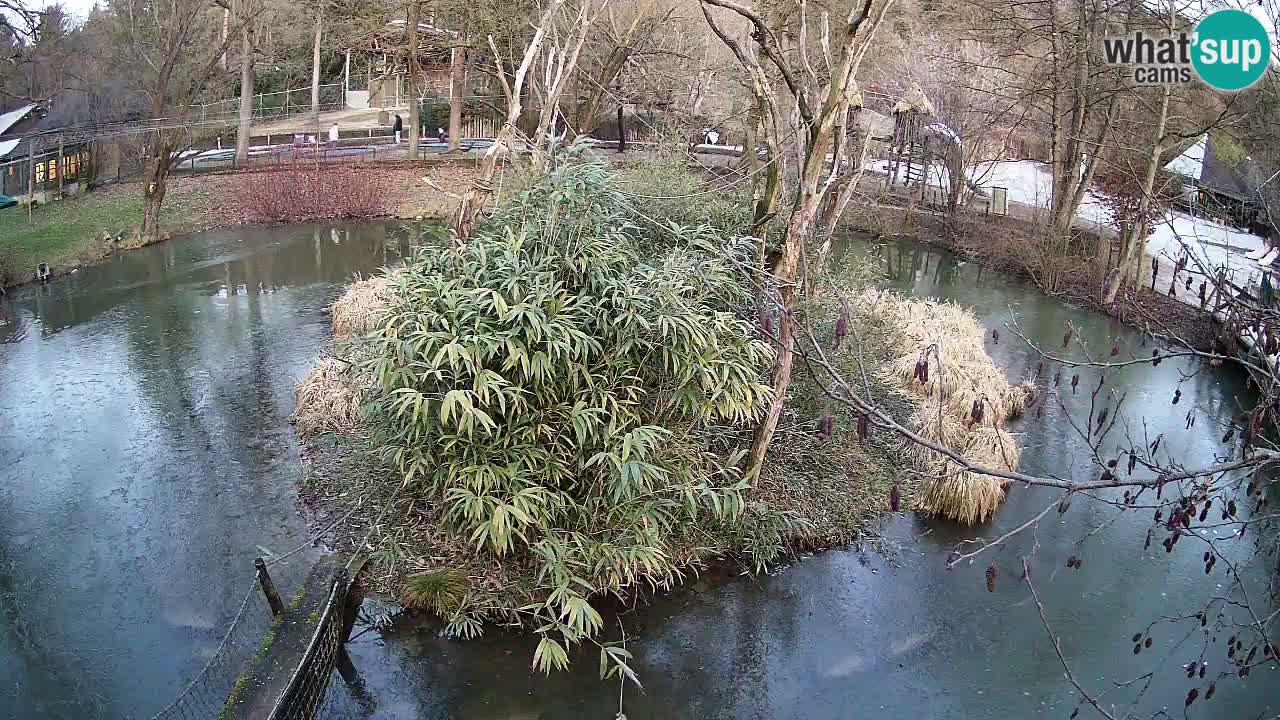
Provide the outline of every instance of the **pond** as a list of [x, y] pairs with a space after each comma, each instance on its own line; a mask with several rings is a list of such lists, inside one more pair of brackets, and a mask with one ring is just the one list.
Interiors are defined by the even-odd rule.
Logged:
[[[146, 717], [166, 704], [208, 657], [240, 601], [254, 556], [294, 547], [308, 535], [293, 492], [301, 470], [288, 418], [295, 384], [329, 337], [325, 308], [348, 279], [411, 252], [418, 230], [374, 224], [215, 231], [130, 253], [45, 287], [24, 288], [0, 303], [0, 679], [0, 717]], [[1002, 574], [995, 593], [987, 593], [980, 563], [947, 571], [944, 557], [971, 532], [901, 514], [884, 523], [888, 551], [838, 550], [804, 559], [765, 577], [708, 575], [647, 606], [618, 615], [645, 691], [627, 686], [622, 703], [628, 718], [833, 718], [915, 715], [982, 718], [1067, 717], [1080, 699], [1069, 684], [1020, 575], [1018, 558], [1038, 542], [1031, 572], [1076, 678], [1097, 693], [1155, 670], [1134, 711], [1144, 717], [1166, 706], [1178, 714], [1188, 686], [1181, 664], [1199, 657], [1201, 637], [1186, 624], [1158, 629], [1152, 649], [1134, 657], [1130, 637], [1156, 618], [1196, 612], [1219, 579], [1205, 578], [1198, 549], [1142, 550], [1150, 518], [1079, 498], [1062, 518], [1055, 514], [993, 556]], [[363, 633], [348, 646], [363, 685], [344, 706], [354, 718], [612, 717], [618, 710], [618, 684], [598, 681], [596, 654], [582, 652], [570, 673], [531, 675], [532, 642], [495, 631], [474, 642], [450, 642], [426, 625]], [[1058, 346], [1067, 320], [1093, 348], [1138, 348], [1139, 336], [1095, 313], [1062, 305], [1031, 288], [928, 247], [902, 243], [881, 248], [888, 284], [916, 294], [949, 298], [973, 307], [988, 329], [1017, 318], [1028, 338]], [[1165, 447], [1186, 462], [1206, 462], [1222, 451], [1220, 420], [1251, 400], [1240, 373], [1173, 360], [1110, 373], [1106, 386], [1127, 393], [1124, 412], [1136, 436], [1165, 434]], [[1096, 473], [1068, 421], [1086, 416], [1097, 373], [1081, 371], [1080, 389], [1011, 428], [1024, 435], [1023, 470], [1081, 477]], [[1280, 712], [1280, 674], [1268, 668], [1243, 681], [1221, 681], [1214, 699], [1193, 708], [1195, 717], [1255, 717]], [[1053, 494], [1017, 488], [983, 534], [992, 538], [1045, 508]], [[1012, 379], [1021, 380], [1036, 366], [1035, 354], [1004, 329], [987, 348]], [[287, 588], [308, 565], [304, 552], [276, 580]], [[854, 241], [839, 251], [835, 263], [851, 262], [870, 248]], [[1108, 692], [1107, 700], [1126, 704], [1137, 685]], [[1219, 642], [1206, 655], [1212, 670], [1224, 666]], [[1083, 558], [1082, 570], [1064, 568], [1070, 554]], [[1187, 429], [1184, 415], [1193, 409], [1199, 421]]]
[[[354, 273], [369, 273], [409, 251], [416, 234], [398, 225], [259, 228], [211, 232], [128, 253], [52, 283], [15, 290], [0, 302], [0, 679], [0, 718], [81, 718], [149, 716], [173, 698], [219, 642], [252, 574], [253, 557], [299, 544], [307, 532], [293, 492], [301, 467], [288, 417], [293, 408], [293, 388], [330, 336], [326, 307]], [[298, 560], [278, 579], [288, 587]]]

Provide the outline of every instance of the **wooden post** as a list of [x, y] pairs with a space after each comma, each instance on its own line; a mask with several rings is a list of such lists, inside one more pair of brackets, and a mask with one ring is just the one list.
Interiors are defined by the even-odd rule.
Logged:
[[284, 612], [285, 606], [279, 594], [275, 588], [262, 557], [257, 557], [254, 562], [258, 579], [262, 590], [271, 608], [273, 615], [280, 615]]
[[617, 112], [618, 151], [620, 154], [626, 151], [626, 145], [624, 119], [624, 107], [620, 103]]
[[64, 142], [64, 136], [60, 134], [59, 139], [57, 163], [58, 167], [58, 186], [59, 196], [62, 196], [64, 189], [64, 179], [65, 169], [63, 160], [65, 147]]
[[29, 225], [32, 221], [32, 215], [34, 203], [34, 189], [36, 177], [35, 152], [35, 138], [29, 138], [29, 165], [28, 202], [27, 204]]

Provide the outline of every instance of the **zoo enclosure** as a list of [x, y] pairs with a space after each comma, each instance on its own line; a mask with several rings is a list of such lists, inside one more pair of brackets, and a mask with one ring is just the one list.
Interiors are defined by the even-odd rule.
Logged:
[[[311, 112], [311, 86], [268, 93], [258, 93], [254, 95], [252, 118], [257, 121], [283, 118], [292, 115]], [[210, 103], [191, 106], [191, 117], [201, 122], [216, 120], [234, 121], [239, 118], [241, 100], [237, 97]], [[342, 83], [319, 85], [319, 112], [326, 112], [343, 109], [346, 105]]]

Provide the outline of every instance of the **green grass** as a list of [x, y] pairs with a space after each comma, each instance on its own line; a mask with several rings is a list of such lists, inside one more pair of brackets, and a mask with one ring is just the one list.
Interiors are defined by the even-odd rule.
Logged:
[[26, 209], [17, 207], [0, 210], [0, 273], [7, 270], [11, 281], [20, 281], [32, 276], [38, 263], [47, 262], [55, 272], [98, 260], [103, 250], [97, 238], [104, 230], [111, 233], [129, 232], [142, 221], [143, 203], [140, 193], [114, 191], [104, 191], [36, 207], [29, 221]]

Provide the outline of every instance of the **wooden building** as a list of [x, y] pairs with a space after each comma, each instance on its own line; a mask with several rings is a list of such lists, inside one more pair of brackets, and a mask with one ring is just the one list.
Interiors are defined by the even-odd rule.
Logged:
[[[412, 101], [406, 56], [407, 33], [405, 19], [388, 21], [382, 28], [355, 39], [352, 47], [345, 50], [343, 84], [346, 107], [354, 109], [369, 108], [406, 108]], [[416, 89], [419, 100], [434, 97], [448, 98], [450, 94], [449, 70], [450, 54], [457, 51], [450, 46], [457, 33], [437, 27], [429, 21], [418, 24], [418, 63], [419, 75]]]
[[69, 137], [59, 132], [52, 132], [44, 108], [35, 104], [28, 104], [0, 114], [0, 194], [12, 197], [23, 203], [32, 202], [41, 203], [86, 192], [92, 177], [93, 162], [90, 144], [82, 139]]
[[1254, 230], [1261, 225], [1260, 218], [1261, 207], [1243, 174], [1220, 158], [1213, 135], [1206, 134], [1188, 146], [1182, 153], [1165, 165], [1165, 171], [1177, 177], [1183, 185], [1175, 203], [1192, 216], [1203, 217], [1242, 228]]

